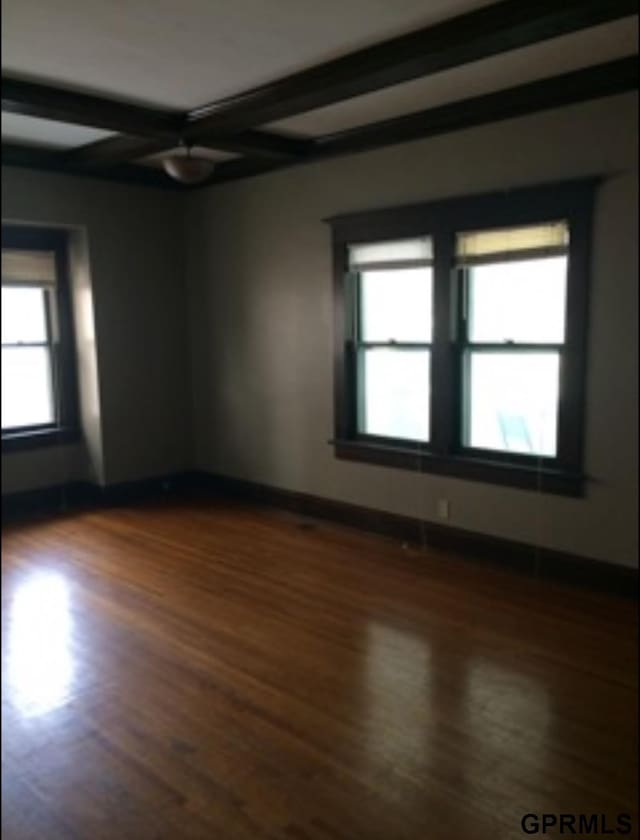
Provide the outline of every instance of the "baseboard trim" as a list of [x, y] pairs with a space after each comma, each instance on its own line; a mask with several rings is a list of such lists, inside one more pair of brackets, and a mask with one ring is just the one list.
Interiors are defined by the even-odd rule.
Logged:
[[576, 555], [396, 514], [235, 478], [199, 471], [191, 471], [101, 487], [84, 481], [2, 496], [2, 523], [37, 516], [45, 516], [83, 509], [128, 504], [148, 499], [176, 495], [183, 496], [193, 492], [281, 509], [301, 516], [324, 520], [417, 545], [425, 543], [432, 547], [456, 552], [469, 558], [510, 569], [521, 574], [637, 599], [638, 595], [638, 570]]
[[192, 472], [184, 472], [138, 480], [102, 485], [89, 482], [72, 482], [37, 489], [2, 495], [2, 522], [6, 523], [27, 518], [46, 516], [71, 511], [124, 504], [172, 493], [182, 492], [195, 486], [196, 480]]
[[194, 473], [192, 479], [194, 486], [227, 497], [234, 497], [243, 501], [276, 507], [303, 516], [322, 519], [406, 542], [420, 545], [424, 542], [433, 547], [453, 551], [473, 559], [508, 568], [525, 575], [637, 599], [638, 595], [638, 570], [576, 555], [396, 514], [229, 477], [207, 473]]

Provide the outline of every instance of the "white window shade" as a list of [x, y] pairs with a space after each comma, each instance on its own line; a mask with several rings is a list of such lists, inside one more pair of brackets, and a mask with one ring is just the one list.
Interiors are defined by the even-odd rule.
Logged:
[[54, 286], [56, 282], [56, 272], [55, 253], [46, 251], [35, 251], [2, 249], [2, 285], [13, 285]]
[[569, 241], [569, 230], [567, 222], [559, 222], [530, 226], [466, 232], [457, 235], [456, 252], [459, 263], [485, 262], [495, 257], [508, 257], [517, 258], [532, 254], [556, 254], [566, 251]]
[[354, 269], [373, 267], [377, 265], [400, 264], [404, 263], [412, 265], [430, 263], [433, 258], [433, 248], [431, 238], [427, 237], [419, 237], [392, 241], [354, 244], [349, 246], [349, 268]]

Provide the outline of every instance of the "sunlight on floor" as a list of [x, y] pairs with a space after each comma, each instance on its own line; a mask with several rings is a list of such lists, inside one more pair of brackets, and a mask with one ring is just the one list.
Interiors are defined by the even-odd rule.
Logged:
[[48, 572], [33, 575], [16, 592], [11, 603], [8, 631], [7, 700], [25, 717], [42, 715], [52, 711], [64, 703], [68, 697], [74, 676], [74, 663], [71, 648], [73, 622], [71, 614], [68, 584], [60, 575]]

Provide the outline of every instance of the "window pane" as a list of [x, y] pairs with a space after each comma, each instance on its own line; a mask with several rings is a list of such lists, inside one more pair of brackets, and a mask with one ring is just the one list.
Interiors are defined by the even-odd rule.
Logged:
[[432, 243], [429, 237], [417, 238], [383, 242], [356, 244], [349, 247], [349, 263], [351, 267], [358, 266], [364, 266], [377, 263], [419, 260], [431, 260], [433, 255], [432, 250]]
[[368, 434], [413, 440], [428, 441], [430, 430], [430, 352], [422, 350], [408, 350], [376, 348], [361, 351], [359, 366], [361, 381], [360, 431]]
[[468, 392], [468, 425], [467, 444], [474, 447], [521, 453], [555, 456], [557, 449], [557, 417], [559, 386], [559, 354], [555, 352], [534, 353], [524, 352], [478, 352], [470, 354]]
[[2, 286], [2, 343], [35, 342], [45, 342], [47, 337], [44, 290], [40, 288], [28, 287], [20, 288]]
[[361, 337], [363, 341], [379, 342], [397, 341], [430, 343], [432, 332], [432, 268], [421, 268], [373, 271], [363, 272], [361, 276], [361, 301], [360, 306], [361, 328]]
[[51, 383], [49, 350], [45, 347], [2, 348], [2, 429], [50, 423], [54, 422], [54, 415]]
[[566, 256], [521, 261], [501, 262], [475, 266], [469, 269], [469, 337], [472, 342], [491, 342], [560, 343], [564, 342], [567, 262]]

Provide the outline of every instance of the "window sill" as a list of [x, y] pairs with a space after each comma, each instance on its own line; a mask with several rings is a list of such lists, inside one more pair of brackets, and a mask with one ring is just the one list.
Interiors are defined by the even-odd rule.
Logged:
[[8, 431], [2, 433], [2, 450], [3, 454], [72, 443], [78, 441], [81, 436], [78, 428], [59, 428], [48, 428], [36, 430]]
[[375, 443], [368, 441], [339, 439], [330, 441], [338, 459], [367, 463], [482, 482], [567, 496], [580, 497], [584, 495], [585, 475], [548, 467], [540, 468], [534, 465], [513, 464], [465, 455], [444, 456], [426, 452], [419, 452], [413, 449]]

